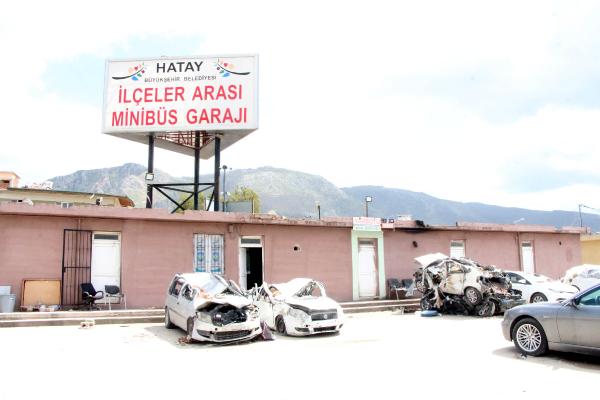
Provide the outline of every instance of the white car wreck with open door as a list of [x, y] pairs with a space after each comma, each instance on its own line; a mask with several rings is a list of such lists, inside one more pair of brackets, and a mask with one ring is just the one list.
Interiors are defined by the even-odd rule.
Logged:
[[249, 340], [262, 333], [258, 309], [251, 301], [243, 295], [237, 286], [217, 274], [200, 272], [202, 273], [176, 274], [169, 287], [165, 303], [165, 326], [169, 329], [178, 327], [186, 331], [189, 339], [222, 343]]
[[327, 296], [323, 284], [314, 280], [306, 278], [295, 278], [286, 283], [272, 284], [264, 283], [254, 294], [254, 304], [258, 306], [261, 320], [272, 329], [276, 329], [279, 333], [294, 336], [303, 336], [330, 332], [339, 332], [343, 325], [343, 312], [341, 306], [335, 301]]

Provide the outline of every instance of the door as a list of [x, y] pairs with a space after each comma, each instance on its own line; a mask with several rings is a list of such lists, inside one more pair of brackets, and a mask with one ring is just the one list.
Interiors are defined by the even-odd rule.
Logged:
[[359, 267], [358, 265], [359, 273], [359, 297], [364, 298], [373, 298], [377, 296], [377, 279], [376, 248], [374, 241], [370, 240], [359, 240], [358, 259]]
[[506, 273], [510, 280], [513, 289], [518, 290], [522, 292], [522, 298], [529, 302], [532, 294], [532, 285], [525, 278], [518, 274], [512, 273]]
[[[121, 286], [120, 282], [121, 268], [121, 251], [120, 234], [112, 232], [94, 232], [93, 236], [92, 245], [91, 276], [91, 282], [97, 291], [104, 291], [105, 285], [110, 285]], [[118, 302], [119, 298], [112, 298], [109, 300]]]
[[258, 236], [245, 236], [240, 238], [239, 261], [239, 279], [240, 287], [245, 290], [250, 289], [256, 285], [260, 287], [263, 283], [263, 276], [264, 272], [263, 263], [264, 258], [263, 254], [262, 237]]
[[64, 307], [71, 306], [75, 306], [83, 304], [80, 284], [90, 282], [90, 274], [92, 258], [92, 231], [65, 229], [63, 235], [62, 277], [61, 292], [61, 305]]
[[521, 245], [522, 267], [524, 272], [528, 274], [534, 274], [535, 270], [534, 264], [534, 260], [533, 243], [531, 242], [522, 242]]
[[184, 320], [179, 307], [180, 296], [182, 291], [183, 286], [185, 283], [184, 279], [179, 277], [175, 277], [172, 282], [169, 288], [168, 294], [166, 300], [166, 312], [169, 312], [169, 317], [172, 323], [180, 328], [185, 329]]
[[465, 275], [466, 271], [464, 267], [458, 263], [452, 262], [446, 262], [446, 278], [442, 284], [442, 288], [443, 292], [452, 294], [456, 294], [460, 295], [463, 294], [465, 283]]
[[597, 334], [600, 330], [600, 287], [578, 298], [580, 303], [576, 305], [566, 305], [562, 307], [557, 316], [557, 321], [561, 342], [574, 345], [600, 348], [600, 335]]

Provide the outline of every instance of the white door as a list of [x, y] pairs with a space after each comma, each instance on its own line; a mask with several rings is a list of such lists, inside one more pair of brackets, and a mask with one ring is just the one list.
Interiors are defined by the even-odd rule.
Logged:
[[240, 249], [239, 247], [239, 284], [241, 289], [246, 290], [247, 288], [247, 251], [245, 247], [241, 247]]
[[92, 247], [91, 278], [91, 282], [97, 291], [104, 291], [105, 285], [115, 285], [120, 287], [121, 258], [120, 249], [120, 234], [116, 233], [94, 232], [93, 236]]
[[377, 296], [377, 280], [376, 251], [375, 243], [359, 241], [358, 257], [359, 267], [358, 265], [359, 273], [359, 297], [364, 298], [372, 298]]
[[522, 264], [523, 272], [530, 274], [534, 274], [535, 270], [534, 263], [533, 242], [522, 242], [521, 246]]

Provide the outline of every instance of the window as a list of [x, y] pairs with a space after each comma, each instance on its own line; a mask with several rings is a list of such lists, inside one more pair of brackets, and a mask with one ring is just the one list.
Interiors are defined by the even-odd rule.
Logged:
[[183, 286], [184, 280], [182, 279], [178, 279], [173, 282], [169, 291], [170, 294], [176, 296], [178, 296], [182, 286]]
[[450, 257], [455, 258], [464, 258], [465, 256], [465, 241], [463, 240], [452, 240], [450, 244]]
[[579, 303], [583, 305], [598, 306], [600, 306], [600, 289], [597, 289], [581, 297]]
[[195, 272], [211, 272], [219, 274], [224, 274], [224, 251], [223, 247], [224, 243], [224, 235], [195, 234], [195, 249], [194, 268]]
[[60, 204], [62, 209], [63, 208], [70, 208], [73, 204], [74, 203], [66, 202], [62, 202]]

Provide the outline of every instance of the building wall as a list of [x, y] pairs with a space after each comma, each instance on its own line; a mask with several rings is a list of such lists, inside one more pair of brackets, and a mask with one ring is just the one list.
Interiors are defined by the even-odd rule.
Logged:
[[[465, 240], [465, 256], [483, 264], [491, 264], [503, 269], [512, 270], [522, 270], [519, 244], [523, 241], [533, 241], [535, 272], [557, 279], [561, 277], [566, 269], [581, 263], [581, 258], [579, 254], [579, 235], [573, 234], [543, 233], [490, 232], [482, 231], [434, 231], [415, 233], [411, 233], [399, 231], [386, 231], [385, 236], [385, 258], [387, 278], [411, 278], [416, 268], [414, 258], [425, 254], [437, 252], [449, 255], [451, 240]], [[413, 246], [413, 241], [417, 243], [417, 247]]]
[[[175, 272], [193, 272], [194, 233], [223, 234], [225, 239], [225, 273], [227, 278], [238, 281], [239, 273], [239, 241], [241, 236], [263, 236], [264, 278], [267, 282], [281, 282], [296, 277], [310, 277], [324, 282], [331, 296], [340, 301], [348, 301], [353, 299], [352, 249], [352, 229], [348, 226], [310, 226], [229, 222], [182, 221], [173, 216], [172, 220], [51, 216], [15, 215], [1, 214], [0, 219], [0, 285], [10, 285], [20, 300], [22, 280], [40, 278], [61, 279], [63, 229], [81, 229], [121, 233], [121, 285], [128, 298], [128, 307], [162, 307], [167, 286]], [[466, 243], [466, 256], [487, 264], [494, 264], [505, 269], [520, 269], [519, 240], [533, 240], [536, 271], [554, 278], [559, 278], [567, 268], [581, 263], [578, 234], [465, 231], [440, 230], [417, 233], [383, 230], [384, 278], [410, 278], [415, 269], [414, 257], [433, 252], [449, 254], [450, 240], [464, 239]]]
[[600, 265], [600, 235], [583, 235], [581, 238], [581, 250], [582, 264], [593, 264]]

